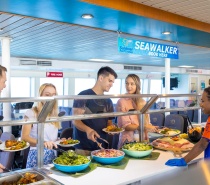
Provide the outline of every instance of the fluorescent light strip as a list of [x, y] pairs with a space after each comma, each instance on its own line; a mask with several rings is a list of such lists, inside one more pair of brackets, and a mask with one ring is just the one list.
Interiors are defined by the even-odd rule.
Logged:
[[84, 19], [92, 19], [93, 17], [93, 15], [89, 14], [83, 14], [82, 17]]
[[171, 34], [171, 32], [167, 31], [163, 32], [162, 33], [162, 34], [167, 35]]
[[183, 66], [179, 66], [177, 67], [189, 68], [195, 67], [196, 66], [192, 66], [182, 65]]
[[102, 59], [89, 59], [89, 61], [93, 61], [102, 62], [112, 62], [114, 60]]

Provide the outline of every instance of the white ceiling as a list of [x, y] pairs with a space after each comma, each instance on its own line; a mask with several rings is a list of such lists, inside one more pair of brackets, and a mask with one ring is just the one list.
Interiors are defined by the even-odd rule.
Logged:
[[135, 2], [159, 9], [176, 14], [206, 23], [210, 23], [210, 0], [129, 0]]
[[[0, 0], [0, 26], [3, 30], [0, 33], [0, 37], [9, 37], [13, 39], [11, 43], [11, 56], [19, 58], [30, 58], [50, 60], [79, 61], [90, 63], [89, 59], [96, 58], [112, 60], [114, 64], [123, 64], [147, 66], [152, 66], [165, 67], [165, 62], [164, 58], [160, 58], [121, 53], [118, 52], [117, 38], [119, 36], [116, 30], [124, 30], [122, 37], [126, 37], [171, 45], [178, 45], [179, 51], [179, 60], [171, 59], [171, 67], [177, 67], [181, 65], [193, 66], [198, 69], [210, 69], [210, 33], [195, 30], [139, 16], [115, 10], [97, 6], [84, 4], [77, 0], [65, 1], [67, 0], [33, 0], [35, 1], [22, 0], [22, 4], [19, 3], [19, 0], [7, 1], [10, 5]], [[145, 1], [135, 0], [135, 1], [158, 8], [164, 8], [165, 11], [171, 7], [174, 11], [180, 7], [184, 7], [185, 17], [191, 12], [192, 6], [189, 2], [198, 3], [196, 7], [199, 8], [206, 2], [206, 7], [209, 7], [210, 0], [200, 1], [182, 1], [189, 3], [188, 7], [179, 0], [170, 1], [152, 0]], [[94, 19], [89, 21], [81, 19], [81, 14], [88, 11], [93, 11]], [[168, 36], [164, 36], [161, 31], [165, 28], [171, 28], [174, 34]], [[46, 3], [46, 11], [41, 11], [44, 3]], [[202, 9], [202, 14], [205, 14], [206, 9]], [[204, 16], [208, 22], [209, 17]], [[189, 16], [197, 16], [195, 13]], [[64, 68], [67, 66], [59, 66]], [[63, 9], [65, 6], [65, 12]]]

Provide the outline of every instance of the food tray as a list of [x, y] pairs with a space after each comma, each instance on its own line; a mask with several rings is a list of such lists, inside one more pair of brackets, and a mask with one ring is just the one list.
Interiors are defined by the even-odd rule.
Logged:
[[192, 148], [183, 149], [181, 148], [176, 147], [170, 148], [159, 147], [157, 146], [152, 145], [154, 148], [166, 151], [180, 152], [187, 152], [191, 150]]
[[[43, 184], [48, 185], [60, 185], [62, 184], [46, 176], [37, 170], [31, 169], [26, 169], [24, 170], [18, 170], [17, 172], [13, 171], [13, 172], [4, 173], [0, 174], [0, 184], [2, 184], [4, 182], [9, 182], [7, 183], [11, 182], [18, 181], [21, 177], [20, 173], [21, 174], [30, 173], [37, 174], [37, 180], [39, 181], [32, 183], [29, 184], [32, 185], [39, 185]], [[20, 174], [18, 174], [19, 172]]]

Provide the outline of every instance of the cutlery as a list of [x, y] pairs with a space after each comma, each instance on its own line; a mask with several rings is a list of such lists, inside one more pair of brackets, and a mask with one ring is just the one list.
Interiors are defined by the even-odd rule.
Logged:
[[60, 148], [57, 148], [53, 147], [54, 150], [58, 151], [63, 153], [64, 152], [68, 152]]
[[100, 137], [98, 138], [96, 138], [101, 140], [108, 144], [108, 149], [109, 147], [109, 142], [106, 140]]
[[105, 149], [102, 147], [102, 143], [99, 143], [96, 139], [96, 142], [99, 148], [103, 150]]

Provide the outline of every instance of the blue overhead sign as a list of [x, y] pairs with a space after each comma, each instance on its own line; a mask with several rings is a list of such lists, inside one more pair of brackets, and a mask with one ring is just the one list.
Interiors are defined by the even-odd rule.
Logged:
[[169, 58], [174, 59], [178, 59], [178, 50], [177, 46], [173, 46], [156, 43], [130, 39], [118, 37], [118, 50], [119, 52], [135, 54], [141, 55], [145, 55], [154, 57]]

